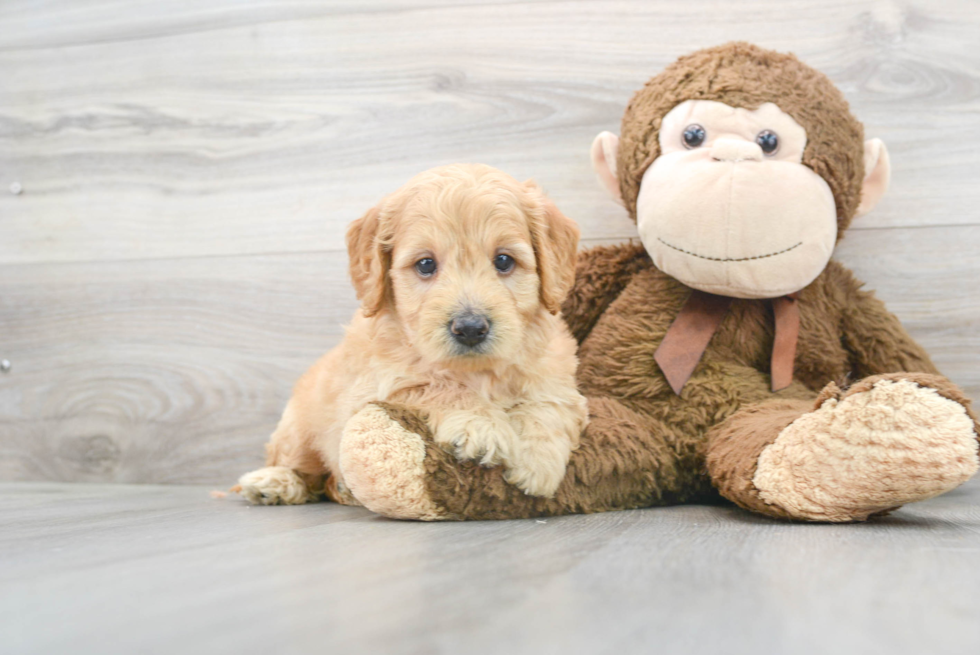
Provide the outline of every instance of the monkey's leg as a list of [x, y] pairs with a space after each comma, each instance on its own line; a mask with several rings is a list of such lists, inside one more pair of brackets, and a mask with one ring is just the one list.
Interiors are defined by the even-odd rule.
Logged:
[[461, 462], [434, 444], [421, 413], [403, 407], [384, 404], [371, 404], [348, 421], [341, 445], [340, 462], [344, 477], [353, 495], [369, 509], [389, 517], [428, 520], [503, 519], [585, 513], [669, 504], [702, 498], [718, 498], [706, 477], [686, 458], [703, 456], [665, 425], [625, 407], [613, 399], [589, 399], [591, 418], [579, 448], [573, 452], [564, 479], [553, 498], [531, 497], [503, 480], [502, 467], [484, 468], [472, 462]]
[[707, 464], [711, 478], [723, 496], [748, 509], [781, 518], [814, 521], [843, 522], [856, 521], [949, 491], [968, 479], [980, 466], [976, 425], [960, 391], [942, 377], [919, 374], [897, 374], [864, 379], [843, 392], [831, 383], [819, 396], [816, 407], [802, 400], [768, 400], [738, 411], [709, 433]]

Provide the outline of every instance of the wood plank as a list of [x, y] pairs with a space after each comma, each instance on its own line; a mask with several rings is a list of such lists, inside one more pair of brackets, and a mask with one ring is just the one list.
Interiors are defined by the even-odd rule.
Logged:
[[[619, 240], [634, 235], [634, 228], [598, 188], [588, 162], [588, 144], [600, 129], [616, 129], [625, 103], [636, 88], [675, 57], [702, 46], [739, 38], [794, 52], [835, 79], [869, 129], [890, 144], [895, 171], [892, 192], [854, 229], [949, 224], [976, 225], [980, 191], [971, 172], [980, 166], [980, 51], [975, 46], [980, 14], [970, 2], [927, 3], [835, 2], [820, 4], [758, 0], [749, 5], [711, 0], [638, 2], [430, 3], [422, 8], [388, 1], [338, 4], [227, 2], [216, 3], [4, 3], [0, 10], [0, 188], [0, 263], [144, 259], [341, 249], [344, 226], [419, 170], [454, 161], [483, 161], [521, 178], [536, 177], [591, 239]], [[4, 191], [14, 181], [24, 188], [16, 197]]]
[[3, 354], [14, 366], [0, 381], [0, 479], [56, 479], [152, 482], [228, 481], [262, 461], [262, 446], [276, 423], [296, 378], [321, 354], [338, 342], [356, 304], [346, 273], [346, 257], [333, 253], [326, 255], [261, 256], [124, 263], [8, 266], [0, 279], [0, 333], [4, 334]]
[[[427, 0], [425, 4], [402, 0], [373, 0], [323, 3], [285, 0], [270, 4], [264, 0], [213, 0], [204, 5], [193, 0], [132, 0], [121, 5], [98, 0], [81, 2], [49, 1], [40, 6], [33, 0], [6, 0], [0, 14], [11, 29], [0, 35], [0, 50], [27, 50], [70, 47], [98, 43], [154, 39], [199, 32], [212, 32], [273, 22], [293, 22], [358, 14], [415, 12], [456, 6], [485, 5], [489, 0]], [[549, 2], [553, 0], [523, 0], [522, 4], [538, 1]]]
[[[356, 304], [347, 279], [345, 254], [338, 252], [120, 262], [5, 265], [0, 268], [0, 356], [13, 362], [12, 371], [0, 375], [0, 480], [59, 480], [230, 484], [238, 474], [261, 463], [262, 446], [277, 421], [295, 379], [321, 354], [338, 342]], [[939, 367], [976, 399], [980, 396], [980, 289], [972, 282], [980, 278], [980, 227], [856, 230], [842, 242], [839, 256], [873, 287], [933, 355]]]
[[378, 653], [732, 653], [904, 655], [926, 653], [972, 653], [980, 649], [980, 565], [980, 479], [946, 495], [900, 509], [890, 517], [859, 525], [803, 525], [769, 520], [730, 506], [687, 506], [538, 520], [436, 524], [383, 520], [362, 509], [326, 504], [296, 507], [248, 507], [238, 499], [210, 500], [206, 488], [115, 485], [0, 484], [0, 627], [6, 652], [22, 654], [307, 652]]

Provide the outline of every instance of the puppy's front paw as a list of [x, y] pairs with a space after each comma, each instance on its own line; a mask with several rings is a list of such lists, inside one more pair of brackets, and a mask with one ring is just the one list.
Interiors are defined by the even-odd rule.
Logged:
[[539, 438], [523, 445], [519, 454], [507, 466], [504, 475], [505, 480], [523, 490], [526, 494], [545, 497], [553, 497], [564, 478], [571, 450], [570, 444], [556, 443], [552, 440]]
[[303, 480], [291, 469], [287, 467], [275, 466], [262, 468], [243, 475], [239, 480], [240, 494], [252, 504], [273, 505], [283, 504], [288, 505], [303, 504], [313, 499]]
[[439, 423], [434, 436], [436, 442], [452, 450], [459, 460], [474, 460], [485, 466], [495, 466], [507, 460], [510, 448], [516, 442], [516, 434], [504, 415], [497, 418], [466, 412], [457, 412], [444, 417]]

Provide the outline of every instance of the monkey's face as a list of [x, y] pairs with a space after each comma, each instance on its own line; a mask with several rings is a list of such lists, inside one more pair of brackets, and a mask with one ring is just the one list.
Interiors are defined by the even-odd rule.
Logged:
[[658, 268], [687, 285], [710, 293], [743, 298], [770, 298], [798, 291], [814, 280], [829, 262], [836, 240], [837, 220], [834, 197], [826, 181], [801, 162], [807, 139], [806, 130], [772, 102], [753, 110], [734, 108], [716, 101], [697, 100], [682, 102], [664, 116], [659, 133], [660, 155], [643, 175], [637, 202], [637, 221], [640, 238]]

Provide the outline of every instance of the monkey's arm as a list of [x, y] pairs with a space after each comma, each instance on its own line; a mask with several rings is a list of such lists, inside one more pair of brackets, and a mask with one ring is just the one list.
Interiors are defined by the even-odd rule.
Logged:
[[841, 340], [851, 356], [854, 378], [859, 379], [871, 375], [900, 372], [916, 372], [939, 374], [937, 369], [926, 352], [906, 331], [899, 321], [872, 292], [861, 289], [861, 285], [849, 271], [840, 266], [842, 288], [846, 291], [842, 319], [843, 334]]
[[622, 291], [636, 272], [652, 265], [642, 245], [627, 243], [613, 246], [598, 246], [580, 252], [577, 259], [575, 281], [562, 306], [562, 314], [577, 342], [581, 343], [588, 335], [599, 318]]

